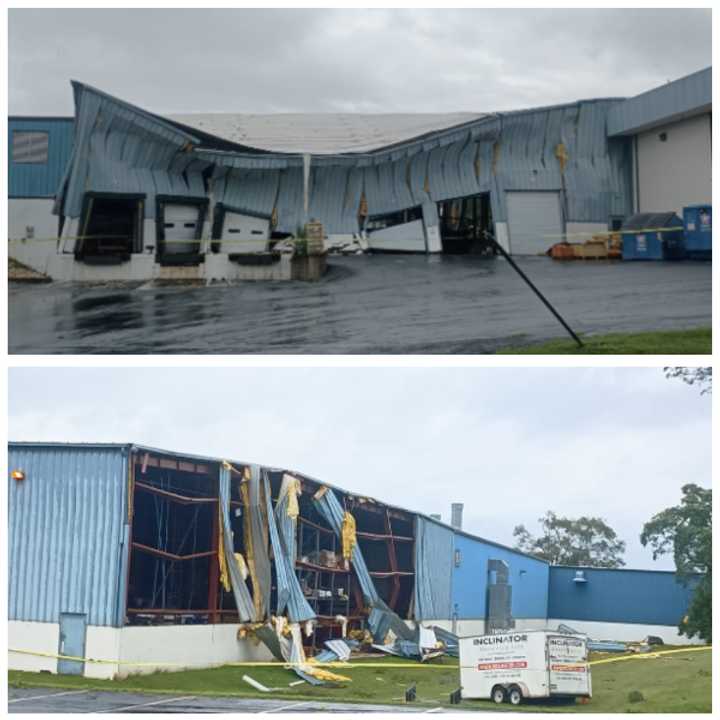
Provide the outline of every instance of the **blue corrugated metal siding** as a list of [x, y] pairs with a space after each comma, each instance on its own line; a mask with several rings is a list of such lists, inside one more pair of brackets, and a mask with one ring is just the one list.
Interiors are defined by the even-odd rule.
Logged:
[[[8, 194], [9, 198], [53, 198], [60, 187], [61, 180], [72, 153], [74, 118], [16, 118], [10, 117], [8, 121], [8, 171], [9, 175]], [[13, 163], [12, 158], [13, 132], [48, 132], [48, 161], [42, 164], [26, 163]]]
[[548, 564], [517, 552], [457, 533], [455, 533], [455, 551], [460, 551], [460, 566], [453, 569], [452, 591], [453, 607], [459, 619], [485, 619], [488, 570], [488, 560], [492, 559], [503, 560], [509, 564], [509, 582], [512, 586], [512, 616], [517, 619], [547, 619]]
[[[676, 573], [635, 570], [592, 569], [564, 567], [551, 567], [550, 571], [549, 594], [549, 618], [558, 619], [677, 626], [687, 610], [694, 586], [685, 586], [678, 582]], [[587, 582], [577, 584], [574, 580], [577, 569], [582, 569]]]
[[685, 77], [636, 96], [616, 105], [610, 112], [608, 118], [608, 135], [633, 134], [639, 131], [670, 121], [680, 116], [712, 111], [712, 66]]
[[23, 481], [9, 480], [8, 500], [9, 504], [9, 620], [58, 622], [61, 611], [88, 614], [88, 625], [119, 626], [124, 612], [123, 602], [125, 595], [124, 561], [126, 536], [127, 447], [51, 446], [11, 444], [9, 448], [9, 470], [21, 470], [26, 474]]

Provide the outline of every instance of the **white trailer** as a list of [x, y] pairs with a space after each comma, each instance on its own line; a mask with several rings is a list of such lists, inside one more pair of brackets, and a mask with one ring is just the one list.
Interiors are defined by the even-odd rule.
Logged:
[[462, 699], [492, 699], [495, 703], [509, 702], [515, 706], [528, 698], [573, 697], [592, 697], [590, 668], [588, 664], [587, 637], [579, 634], [566, 634], [544, 630], [529, 631], [514, 631], [482, 636], [460, 637], [459, 642], [460, 679]]

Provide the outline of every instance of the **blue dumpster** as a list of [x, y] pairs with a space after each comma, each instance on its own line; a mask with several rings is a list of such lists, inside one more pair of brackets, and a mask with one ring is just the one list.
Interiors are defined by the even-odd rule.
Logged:
[[622, 254], [623, 260], [666, 260], [681, 259], [685, 257], [684, 240], [684, 229], [682, 220], [672, 211], [662, 213], [641, 213], [633, 215], [626, 219], [621, 230], [623, 241], [623, 249]]
[[685, 245], [688, 256], [694, 259], [711, 259], [712, 253], [712, 205], [692, 205], [684, 208]]

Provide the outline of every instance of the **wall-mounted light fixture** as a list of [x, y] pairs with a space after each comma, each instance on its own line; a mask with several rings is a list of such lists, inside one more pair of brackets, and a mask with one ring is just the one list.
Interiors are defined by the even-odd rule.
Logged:
[[454, 555], [454, 563], [455, 567], [459, 567], [461, 564], [461, 551], [458, 549], [456, 549]]
[[19, 482], [25, 480], [25, 473], [21, 470], [14, 470], [11, 472], [11, 476], [14, 480]]

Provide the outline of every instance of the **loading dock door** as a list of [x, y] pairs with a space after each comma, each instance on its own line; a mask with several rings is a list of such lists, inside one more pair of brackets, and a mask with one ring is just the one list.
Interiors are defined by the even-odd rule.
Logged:
[[200, 208], [196, 205], [171, 204], [167, 202], [164, 206], [163, 224], [165, 240], [163, 247], [163, 254], [168, 255], [198, 253], [200, 249], [200, 243], [198, 239], [199, 231], [198, 225], [200, 216]]
[[268, 248], [268, 242], [270, 234], [270, 219], [248, 215], [226, 210], [224, 216], [222, 235], [222, 251], [235, 254], [242, 253], [265, 252]]
[[545, 253], [553, 243], [559, 242], [564, 231], [560, 203], [560, 192], [506, 192], [510, 253], [514, 255], [537, 255]]
[[[80, 658], [84, 658], [85, 652], [86, 626], [86, 615], [74, 613], [61, 613], [59, 627], [59, 655]], [[73, 660], [60, 657], [58, 661], [57, 670], [58, 674], [83, 675], [84, 662], [79, 660]]]

